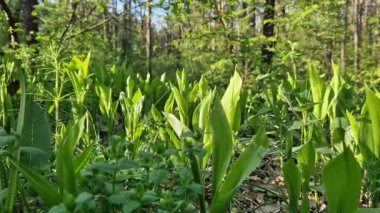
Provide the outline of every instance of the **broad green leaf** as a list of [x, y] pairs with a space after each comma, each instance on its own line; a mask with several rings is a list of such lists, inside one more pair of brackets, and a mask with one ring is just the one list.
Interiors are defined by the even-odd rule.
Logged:
[[264, 127], [257, 132], [256, 138], [254, 143], [249, 144], [247, 148], [242, 152], [232, 168], [231, 171], [222, 184], [219, 191], [215, 192], [210, 209], [210, 213], [217, 212], [225, 212], [235, 193], [235, 192], [244, 180], [257, 168], [264, 157], [268, 150], [268, 142]]
[[38, 154], [34, 154], [26, 153], [21, 156], [21, 161], [24, 165], [28, 165], [30, 167], [36, 166], [39, 167], [44, 165], [48, 163], [48, 153], [50, 153], [52, 148], [50, 134], [51, 136], [50, 126], [47, 118], [45, 113], [40, 106], [36, 103], [32, 101], [26, 101], [24, 124], [22, 130], [20, 141], [20, 146], [30, 147], [39, 149], [45, 151]]
[[3, 135], [5, 136], [0, 136], [0, 146], [8, 145], [9, 144], [14, 142], [16, 138], [14, 135]]
[[126, 205], [125, 203], [123, 206], [123, 213], [130, 213], [137, 209], [139, 207], [140, 207], [141, 204], [137, 201], [133, 200], [129, 200]]
[[211, 122], [212, 138], [213, 147], [212, 152], [212, 183], [213, 193], [217, 192], [229, 165], [233, 152], [233, 147], [234, 141], [232, 133], [231, 127], [228, 122], [226, 114], [222, 106], [219, 98], [217, 97], [214, 102], [214, 108], [211, 112], [210, 119]]
[[[225, 112], [228, 122], [231, 128], [235, 127], [234, 126], [235, 120], [239, 118], [235, 117], [238, 103], [240, 97], [240, 93], [242, 85], [242, 80], [238, 72], [235, 72], [233, 77], [230, 80], [229, 86], [227, 88], [222, 98], [221, 103]], [[236, 131], [238, 130], [236, 129], [232, 129]]]
[[372, 128], [373, 140], [363, 141], [373, 153], [377, 158], [380, 158], [380, 107], [379, 109], [380, 104], [380, 100], [371, 90], [367, 88], [366, 91], [366, 106], [368, 110], [371, 121]]
[[175, 133], [172, 129], [168, 128], [165, 128], [170, 138], [173, 143], [173, 144], [176, 149], [180, 149], [182, 148], [182, 144], [178, 137], [177, 137]]
[[289, 212], [294, 213], [298, 212], [297, 211], [297, 205], [298, 201], [301, 191], [301, 178], [299, 170], [296, 165], [292, 159], [290, 159], [283, 167], [283, 173], [286, 186], [288, 192], [289, 200]]
[[319, 119], [323, 118], [322, 117], [322, 102], [325, 94], [326, 86], [324, 81], [319, 75], [316, 69], [316, 65], [313, 63], [309, 63], [309, 69], [308, 67], [309, 77], [310, 87], [312, 94], [314, 106], [313, 114]]
[[180, 114], [180, 118], [182, 122], [186, 125], [188, 125], [189, 118], [188, 113], [188, 103], [187, 101], [180, 92], [175, 86], [172, 86], [172, 91], [174, 95], [174, 98], [176, 102], [179, 109]]
[[206, 168], [208, 161], [210, 158], [212, 154], [213, 141], [212, 137], [212, 133], [211, 122], [209, 118], [206, 122], [205, 127], [205, 129], [203, 137], [203, 144], [204, 142], [203, 148], [206, 153], [206, 154], [203, 158], [202, 167], [203, 169]]
[[356, 144], [358, 144], [359, 140], [358, 139], [359, 124], [358, 123], [353, 116], [349, 111], [346, 111], [346, 115], [348, 119], [350, 124], [351, 130], [352, 135]]
[[173, 112], [174, 96], [173, 92], [172, 92], [165, 103], [164, 108], [164, 112], [167, 113], [171, 113]]
[[[148, 203], [154, 202], [158, 200], [160, 198], [157, 195], [157, 193], [153, 191], [149, 190], [150, 191], [146, 191], [143, 196], [142, 195], [141, 201], [143, 204]], [[168, 172], [165, 170], [164, 170], [164, 171]]]
[[307, 182], [306, 186], [308, 186], [310, 176], [312, 175], [314, 171], [315, 159], [315, 150], [314, 145], [312, 141], [310, 141], [308, 142], [302, 146], [298, 152], [297, 157], [298, 164], [301, 170], [301, 174], [303, 179], [303, 182]]
[[79, 156], [74, 159], [74, 166], [75, 174], [78, 175], [81, 169], [89, 163], [93, 148], [93, 144], [92, 144], [86, 148]]
[[81, 68], [82, 72], [82, 76], [83, 80], [85, 77], [86, 79], [89, 73], [89, 65], [91, 56], [91, 52], [89, 52], [86, 58], [83, 62]]
[[76, 198], [75, 200], [75, 204], [78, 205], [82, 205], [86, 203], [87, 202], [88, 202], [94, 198], [94, 195], [90, 193], [86, 192], [81, 192]]
[[321, 118], [322, 120], [325, 119], [328, 114], [329, 110], [331, 95], [331, 90], [332, 92], [331, 86], [328, 85], [326, 88], [321, 109]]
[[149, 182], [154, 184], [157, 185], [158, 185], [166, 179], [169, 174], [167, 170], [163, 169], [159, 169], [157, 170], [153, 170], [150, 172], [149, 181]]
[[158, 110], [157, 109], [155, 105], [153, 105], [152, 104], [151, 109], [150, 111], [153, 118], [155, 122], [160, 122], [162, 120], [162, 116]]
[[78, 162], [82, 160], [87, 162], [88, 158], [86, 160], [86, 154], [91, 154], [87, 152], [83, 157], [83, 159], [80, 158], [77, 162], [77, 165], [74, 164], [74, 150], [75, 146], [78, 142], [83, 133], [84, 125], [84, 121], [87, 115], [84, 115], [78, 122], [69, 126], [64, 135], [62, 142], [59, 146], [57, 153], [56, 164], [57, 174], [57, 178], [60, 184], [61, 191], [64, 193], [68, 193], [75, 197], [77, 188], [76, 179], [76, 172], [78, 172], [85, 162]]
[[165, 114], [166, 118], [170, 125], [171, 126], [178, 137], [181, 138], [186, 136], [190, 136], [192, 134], [189, 128], [184, 124], [174, 115], [169, 113], [170, 114]]
[[47, 205], [52, 206], [56, 205], [62, 202], [62, 197], [57, 191], [55, 187], [51, 185], [48, 181], [39, 174], [33, 170], [21, 164], [16, 162], [9, 158], [9, 162], [19, 171], [25, 176], [30, 184], [44, 200], [47, 204]]
[[200, 104], [199, 113], [199, 125], [198, 127], [203, 130], [205, 129], [206, 123], [206, 122], [209, 118], [210, 111], [211, 105], [213, 98], [213, 93], [209, 93], [206, 97], [203, 98]]
[[380, 208], [359, 208], [357, 211], [357, 213], [378, 213], [380, 212]]
[[139, 165], [134, 161], [129, 159], [123, 158], [119, 161], [118, 165], [118, 169], [123, 170], [135, 168], [139, 168]]
[[119, 192], [110, 196], [108, 199], [109, 202], [113, 204], [128, 204], [130, 200], [130, 198], [133, 194], [132, 192], [128, 191], [123, 191]]
[[301, 170], [302, 182], [302, 199], [301, 212], [310, 212], [310, 208], [308, 196], [309, 182], [310, 177], [313, 173], [314, 172], [315, 160], [315, 150], [314, 145], [312, 141], [309, 141], [301, 147], [297, 155], [297, 158], [298, 164]]
[[329, 162], [328, 163], [323, 170], [322, 174], [322, 178], [324, 185], [327, 198], [328, 212], [331, 213], [339, 213], [343, 212], [348, 213], [352, 213], [356, 212], [359, 205], [359, 200], [361, 188], [361, 170], [359, 165], [355, 158], [353, 153], [349, 149], [345, 149], [343, 152]]

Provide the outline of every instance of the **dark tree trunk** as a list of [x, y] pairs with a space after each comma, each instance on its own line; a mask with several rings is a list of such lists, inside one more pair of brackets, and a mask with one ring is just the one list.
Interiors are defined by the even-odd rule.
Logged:
[[342, 22], [343, 28], [343, 30], [341, 44], [341, 50], [340, 55], [341, 59], [340, 60], [341, 68], [342, 72], [345, 72], [346, 68], [346, 53], [347, 39], [348, 21], [348, 10], [349, 0], [346, 0], [346, 1], [342, 9], [343, 9], [343, 15], [342, 13], [343, 19], [343, 24]]
[[[263, 27], [263, 35], [268, 39], [274, 36], [274, 23], [273, 21], [275, 17], [275, 9], [274, 11], [275, 5], [275, 0], [266, 0], [265, 3], [265, 7], [263, 21], [264, 22]], [[274, 54], [274, 52], [272, 49], [274, 46], [274, 42], [268, 40], [262, 48], [262, 51], [263, 63], [267, 65], [271, 65]]]
[[362, 24], [362, 4], [361, 0], [354, 0], [353, 8], [354, 18], [354, 69], [355, 73], [359, 73], [360, 71], [360, 54], [361, 44]]
[[34, 11], [34, 6], [38, 5], [38, 0], [22, 0], [23, 23], [23, 25], [26, 37], [26, 42], [28, 45], [37, 43], [36, 36], [36, 35], [38, 31], [38, 18], [31, 13]]
[[9, 32], [11, 43], [12, 48], [16, 48], [18, 41], [19, 43], [18, 36], [16, 30], [17, 27], [16, 26], [17, 21], [16, 20], [13, 16], [11, 11], [9, 7], [4, 0], [0, 0], [0, 5], [1, 9], [5, 15], [5, 17], [8, 23], [9, 27]]
[[145, 31], [146, 49], [146, 66], [147, 73], [152, 74], [151, 56], [152, 52], [152, 41], [151, 22], [151, 0], [147, 0], [146, 5], [145, 24]]
[[133, 29], [132, 28], [132, 15], [131, 10], [132, 4], [132, 0], [125, 0], [124, 3], [124, 10], [123, 25], [124, 33], [122, 36], [123, 52], [125, 57], [126, 55], [127, 59], [129, 59], [131, 46], [131, 38], [129, 30]]

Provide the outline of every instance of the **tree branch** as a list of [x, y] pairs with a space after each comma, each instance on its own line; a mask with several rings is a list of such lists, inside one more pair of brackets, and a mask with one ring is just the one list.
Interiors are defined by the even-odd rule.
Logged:
[[65, 28], [60, 37], [59, 42], [60, 44], [63, 41], [66, 34], [69, 30], [72, 25], [74, 24], [75, 20], [75, 15], [77, 7], [79, 2], [75, 2], [73, 5], [73, 8], [70, 19], [68, 23]]
[[67, 40], [71, 39], [85, 33], [90, 31], [110, 21], [113, 18], [108, 18], [97, 24], [83, 30], [76, 34], [74, 34], [64, 39], [64, 41]]

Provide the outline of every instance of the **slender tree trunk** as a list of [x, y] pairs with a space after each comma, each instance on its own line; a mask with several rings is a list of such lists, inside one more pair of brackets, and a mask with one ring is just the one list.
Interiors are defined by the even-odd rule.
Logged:
[[26, 38], [26, 42], [28, 45], [37, 43], [36, 36], [36, 35], [38, 31], [38, 17], [33, 15], [34, 7], [38, 5], [38, 0], [23, 0], [22, 3], [23, 21], [23, 25], [25, 33]]
[[362, 22], [362, 7], [361, 0], [354, 0], [354, 5], [353, 3], [354, 10], [353, 8], [354, 18], [354, 69], [355, 73], [359, 73], [360, 71], [360, 54], [361, 42]]
[[145, 31], [146, 49], [146, 69], [147, 73], [152, 74], [151, 56], [152, 54], [152, 41], [151, 22], [151, 0], [147, 0], [146, 5], [145, 24]]
[[[250, 25], [251, 30], [252, 28], [252, 35], [255, 36], [256, 34], [256, 5], [253, 5], [251, 9], [250, 15], [251, 15], [250, 23], [249, 23]], [[252, 2], [255, 4], [255, 1]]]
[[343, 24], [342, 22], [343, 27], [343, 31], [341, 43], [340, 60], [341, 71], [344, 73], [346, 69], [346, 49], [347, 39], [348, 21], [348, 12], [349, 0], [346, 0], [345, 4], [343, 7], [342, 16], [343, 14]]
[[5, 16], [6, 19], [8, 23], [9, 29], [9, 34], [11, 42], [10, 43], [12, 48], [16, 48], [19, 41], [18, 39], [17, 30], [16, 32], [17, 27], [16, 25], [17, 21], [13, 15], [9, 7], [6, 3], [5, 0], [0, 0], [0, 7]]
[[[117, 43], [117, 22], [114, 20], [112, 24], [112, 47], [114, 51], [116, 51]], [[117, 17], [117, 0], [113, 0], [112, 3], [112, 12], [113, 16]]]
[[[265, 3], [265, 7], [263, 21], [264, 22], [263, 27], [263, 35], [268, 39], [272, 38], [274, 35], [274, 23], [273, 21], [275, 17], [275, 9], [274, 11], [275, 5], [275, 0], [266, 0]], [[262, 51], [263, 63], [267, 65], [271, 65], [274, 54], [274, 52], [272, 49], [274, 46], [274, 42], [268, 40], [262, 48]]]
[[125, 0], [124, 3], [124, 8], [123, 25], [124, 33], [122, 36], [123, 51], [123, 55], [127, 57], [127, 59], [129, 59], [131, 46], [131, 39], [129, 31], [130, 30], [132, 29], [131, 25], [132, 21], [131, 6], [131, 0]]

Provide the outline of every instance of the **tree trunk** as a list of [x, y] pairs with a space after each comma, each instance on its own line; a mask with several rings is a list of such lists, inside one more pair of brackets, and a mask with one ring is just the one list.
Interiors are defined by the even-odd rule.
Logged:
[[360, 55], [361, 41], [362, 21], [362, 7], [361, 0], [354, 0], [354, 5], [353, 3], [354, 10], [353, 8], [354, 18], [354, 69], [355, 73], [359, 73], [360, 71]]
[[33, 15], [34, 7], [38, 5], [38, 0], [22, 0], [23, 23], [23, 26], [26, 38], [26, 42], [28, 45], [37, 43], [36, 37], [38, 30], [38, 20], [37, 16]]
[[146, 69], [147, 73], [151, 75], [152, 73], [151, 57], [152, 51], [152, 41], [151, 22], [151, 0], [147, 0], [146, 5], [145, 24], [145, 30], [146, 48]]
[[[256, 35], [256, 5], [252, 5], [254, 6], [251, 9], [250, 15], [251, 15], [250, 23], [249, 23], [250, 25], [250, 29], [251, 27], [253, 36]], [[254, 1], [253, 1], [254, 3], [256, 2]]]
[[[264, 22], [263, 27], [263, 35], [268, 39], [269, 39], [274, 36], [274, 22], [273, 22], [275, 14], [275, 9], [274, 11], [275, 5], [275, 0], [266, 0], [265, 3], [265, 7], [263, 21]], [[274, 53], [272, 49], [274, 46], [274, 42], [272, 41], [266, 41], [266, 42], [262, 48], [262, 51], [263, 63], [267, 65], [271, 65], [274, 54]]]
[[348, 12], [349, 0], [346, 0], [345, 4], [343, 7], [343, 24], [342, 22], [343, 27], [343, 31], [341, 43], [340, 60], [340, 64], [342, 73], [344, 73], [346, 68], [346, 50], [347, 38], [348, 20]]
[[9, 34], [11, 42], [11, 44], [10, 42], [12, 48], [16, 48], [17, 47], [17, 43], [19, 42], [17, 33], [16, 28], [17, 28], [16, 25], [17, 21], [16, 21], [15, 17], [13, 17], [12, 13], [9, 7], [6, 3], [5, 0], [0, 0], [0, 7], [4, 14], [9, 26]]
[[129, 30], [130, 30], [132, 29], [131, 25], [132, 21], [131, 6], [132, 0], [125, 0], [124, 3], [124, 9], [123, 26], [124, 32], [122, 36], [123, 53], [129, 60], [131, 45], [131, 41]]
[[[117, 21], [113, 20], [112, 27], [112, 47], [114, 51], [116, 51], [117, 43], [117, 29], [118, 31], [117, 26], [118, 28], [117, 23], [118, 25]], [[115, 17], [117, 17], [117, 0], [113, 0], [112, 3], [112, 15]]]

